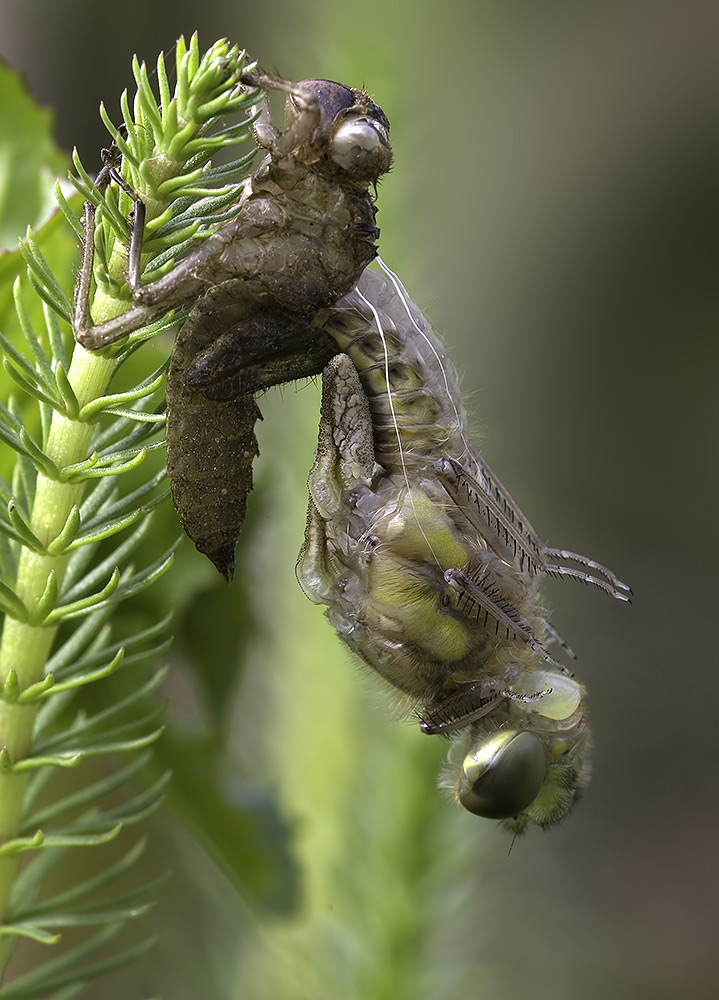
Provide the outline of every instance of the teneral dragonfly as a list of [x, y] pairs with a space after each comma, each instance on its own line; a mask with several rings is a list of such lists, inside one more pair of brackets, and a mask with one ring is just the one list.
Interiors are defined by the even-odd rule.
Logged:
[[589, 776], [589, 734], [582, 687], [546, 649], [558, 637], [543, 612], [539, 585], [543, 574], [569, 576], [591, 583], [618, 599], [629, 600], [629, 588], [605, 567], [581, 555], [547, 546], [467, 436], [466, 416], [454, 371], [433, 329], [391, 271], [384, 276], [368, 268], [353, 291], [319, 319], [342, 351], [325, 367], [318, 447], [309, 480], [310, 499], [306, 532], [297, 567], [298, 581], [311, 600], [327, 606], [329, 620], [347, 644], [419, 709], [421, 729], [428, 733], [462, 732], [445, 780], [463, 807], [481, 816], [500, 819], [517, 833], [530, 822], [547, 827], [565, 816]]

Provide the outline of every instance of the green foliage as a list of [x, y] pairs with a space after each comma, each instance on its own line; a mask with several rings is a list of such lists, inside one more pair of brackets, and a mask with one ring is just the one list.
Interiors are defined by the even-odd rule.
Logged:
[[12, 140], [3, 142], [3, 157], [0, 175], [0, 248], [15, 248], [18, 235], [29, 223], [34, 226], [42, 221], [54, 207], [53, 189], [55, 178], [67, 169], [66, 157], [54, 147], [51, 136], [51, 116], [48, 111], [39, 107], [26, 91], [23, 82], [18, 75], [5, 66], [0, 73], [0, 105], [3, 109], [3, 133]]
[[[16, 320], [10, 319], [7, 298], [0, 300], [1, 340], [5, 378], [0, 414], [0, 435], [5, 453], [0, 480], [0, 608], [4, 617], [0, 663], [0, 980], [19, 940], [60, 951], [48, 961], [34, 954], [31, 967], [0, 987], [1, 998], [75, 997], [89, 981], [141, 955], [150, 943], [106, 948], [126, 922], [144, 916], [152, 888], [133, 873], [142, 845], [103, 855], [95, 874], [57, 892], [47, 892], [47, 879], [63, 869], [71, 851], [101, 850], [158, 809], [168, 772], [149, 762], [148, 750], [162, 734], [163, 709], [155, 697], [165, 673], [151, 666], [168, 649], [168, 618], [144, 602], [139, 628], [123, 606], [164, 575], [172, 563], [178, 540], [153, 553], [149, 532], [152, 519], [167, 497], [163, 471], [153, 457], [163, 449], [165, 363], [115, 391], [112, 382], [127, 378], [138, 345], [173, 323], [167, 316], [100, 355], [75, 346], [69, 333], [72, 305], [68, 279], [78, 238], [83, 236], [78, 197], [67, 197], [59, 183], [55, 191], [61, 211], [0, 261], [0, 277], [11, 284]], [[173, 91], [163, 57], [157, 61], [157, 100], [145, 64], [133, 64], [138, 91], [131, 105], [126, 93], [120, 102], [124, 128], [118, 131], [103, 108], [102, 116], [122, 157], [122, 175], [149, 207], [143, 262], [148, 280], [170, 269], [179, 255], [229, 217], [253, 153], [219, 166], [210, 166], [211, 156], [248, 138], [254, 95], [238, 84], [245, 54], [221, 41], [201, 57], [196, 38], [176, 46]], [[161, 758], [180, 772], [176, 797], [201, 828], [222, 828], [213, 850], [227, 861], [233, 856], [226, 839], [245, 841], [249, 860], [233, 873], [257, 897], [285, 907], [292, 872], [275, 885], [270, 874], [285, 837], [271, 806], [234, 807], [213, 772], [213, 748], [183, 744], [176, 738], [165, 743]], [[132, 303], [124, 279], [131, 198], [116, 184], [98, 189], [75, 154], [75, 187], [96, 208], [95, 258], [90, 287], [90, 306], [95, 322], [119, 314]], [[14, 168], [3, 173], [0, 204], [36, 220], [46, 203], [48, 169], [58, 169], [63, 159], [51, 149], [46, 115], [34, 112], [12, 74], [0, 71], [0, 95], [18, 127], [3, 141], [28, 174], [23, 188]], [[88, 773], [83, 784], [62, 782], [62, 773], [77, 769]], [[14, 232], [16, 215], [0, 212], [0, 232]], [[264, 812], [269, 838], [259, 837], [252, 818]], [[61, 942], [66, 928], [87, 929], [84, 933]], [[24, 289], [22, 259], [32, 290]]]

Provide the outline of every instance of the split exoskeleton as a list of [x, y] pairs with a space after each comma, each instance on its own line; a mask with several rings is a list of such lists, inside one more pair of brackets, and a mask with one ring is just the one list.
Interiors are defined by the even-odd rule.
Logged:
[[178, 262], [166, 276], [143, 286], [140, 271], [144, 205], [135, 198], [127, 277], [135, 306], [115, 319], [93, 328], [88, 315], [94, 223], [92, 206], [85, 206], [85, 251], [75, 299], [74, 328], [76, 339], [89, 350], [103, 348], [179, 306], [191, 309], [175, 340], [167, 384], [167, 462], [173, 500], [187, 534], [229, 580], [234, 568], [234, 551], [252, 484], [252, 461], [258, 451], [253, 426], [260, 415], [253, 394], [268, 386], [319, 373], [336, 349], [312, 321], [318, 310], [328, 306], [350, 290], [377, 252], [376, 210], [370, 190], [390, 167], [389, 121], [366, 93], [331, 81], [307, 80], [297, 84], [256, 73], [245, 78], [246, 85], [286, 92], [286, 129], [275, 133], [266, 106], [255, 125], [255, 137], [268, 153], [241, 192], [237, 215]]

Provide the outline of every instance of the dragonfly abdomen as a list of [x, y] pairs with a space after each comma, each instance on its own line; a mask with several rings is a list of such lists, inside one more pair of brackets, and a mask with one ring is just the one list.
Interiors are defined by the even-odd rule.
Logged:
[[365, 270], [355, 289], [341, 300], [340, 308], [332, 312], [323, 327], [351, 359], [358, 371], [372, 416], [376, 460], [388, 471], [431, 468], [439, 455], [466, 457], [466, 417], [455, 371], [441, 343], [425, 318], [402, 289], [372, 270]]

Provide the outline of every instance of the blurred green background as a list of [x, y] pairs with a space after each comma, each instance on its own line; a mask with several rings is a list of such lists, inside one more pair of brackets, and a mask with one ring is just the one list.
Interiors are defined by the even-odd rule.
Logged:
[[[376, 686], [351, 659], [293, 581], [318, 415], [318, 387], [288, 387], [264, 399], [256, 494], [240, 552], [239, 580], [225, 592], [186, 544], [173, 586], [188, 589], [169, 689], [172, 718], [192, 732], [221, 715], [228, 738], [226, 766], [238, 802], [275, 792], [301, 872], [298, 902], [288, 915], [264, 915], [242, 900], [170, 810], [153, 828], [156, 865], [176, 870], [154, 919], [163, 942], [147, 964], [103, 991], [104, 997], [240, 1000], [426, 1000], [714, 997], [718, 976], [717, 772], [716, 507], [719, 149], [719, 8], [712, 3], [601, 4], [284, 0], [105, 4], [6, 0], [0, 5], [0, 54], [24, 74], [38, 100], [55, 109], [59, 145], [77, 145], [89, 166], [106, 140], [95, 109], [102, 99], [114, 114], [135, 52], [150, 62], [180, 34], [199, 29], [202, 48], [221, 35], [241, 43], [267, 69], [291, 78], [324, 77], [368, 88], [391, 119], [395, 167], [380, 189], [381, 252], [451, 346], [480, 445], [547, 541], [593, 555], [635, 587], [631, 609], [568, 582], [548, 586], [554, 622], [581, 656], [576, 669], [588, 686], [595, 742], [593, 782], [573, 815], [557, 831], [531, 833], [513, 846], [495, 827], [445, 803], [433, 784], [445, 747], [392, 716]], [[198, 664], [221, 677], [214, 687], [195, 672]]]

